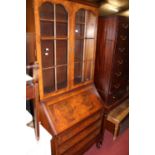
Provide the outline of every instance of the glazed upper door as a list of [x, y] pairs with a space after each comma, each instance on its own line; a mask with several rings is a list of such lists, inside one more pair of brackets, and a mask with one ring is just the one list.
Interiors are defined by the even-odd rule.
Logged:
[[81, 85], [86, 82], [93, 82], [94, 65], [95, 57], [96, 35], [97, 13], [97, 8], [95, 8], [77, 3], [71, 2], [67, 0], [34, 0], [35, 27], [36, 37], [37, 59], [39, 63], [39, 86], [40, 98], [41, 100], [70, 90]]
[[58, 90], [62, 89], [67, 88], [68, 84], [68, 54], [68, 13], [63, 5], [59, 4], [55, 4], [50, 2], [43, 2], [39, 8], [40, 28], [40, 36], [41, 56], [41, 71], [43, 90], [43, 94], [49, 94]]
[[93, 12], [83, 9], [81, 9], [77, 11], [75, 17], [75, 42], [74, 61], [74, 84], [80, 84], [80, 83], [88, 81], [93, 80], [94, 68], [95, 53], [96, 39], [96, 29], [97, 17]]

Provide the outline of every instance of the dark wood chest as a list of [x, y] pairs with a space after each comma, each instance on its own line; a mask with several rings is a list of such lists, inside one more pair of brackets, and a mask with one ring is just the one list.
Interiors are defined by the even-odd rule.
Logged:
[[97, 48], [96, 57], [95, 78], [95, 84], [97, 88], [97, 89], [105, 103], [105, 108], [110, 109], [114, 108], [117, 105], [124, 99], [128, 96], [129, 84], [129, 20], [127, 17], [117, 16], [114, 16], [110, 17], [99, 17], [98, 27]]

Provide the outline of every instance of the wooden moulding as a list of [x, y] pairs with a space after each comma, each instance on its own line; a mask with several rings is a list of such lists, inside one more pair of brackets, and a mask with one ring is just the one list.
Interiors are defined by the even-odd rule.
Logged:
[[83, 4], [90, 6], [92, 6], [98, 8], [99, 8], [100, 4], [96, 2], [97, 3], [93, 2], [89, 2], [82, 0], [68, 0], [70, 1]]

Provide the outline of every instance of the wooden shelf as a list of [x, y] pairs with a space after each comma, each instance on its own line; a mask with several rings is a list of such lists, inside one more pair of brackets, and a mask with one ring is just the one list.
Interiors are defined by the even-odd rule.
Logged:
[[54, 19], [49, 19], [41, 18], [40, 21], [53, 22], [54, 22]]
[[81, 37], [79, 37], [74, 38], [78, 40], [87, 39], [95, 39], [95, 38], [83, 37], [79, 36]]
[[67, 64], [63, 64], [61, 65], [57, 65], [54, 67], [63, 67], [67, 66]]
[[52, 67], [47, 67], [43, 68], [43, 70], [47, 70], [55, 68], [55, 66], [50, 66]]
[[64, 23], [68, 23], [68, 21], [66, 20], [59, 20], [49, 19], [41, 18], [40, 21], [51, 22], [55, 22]]
[[68, 37], [66, 36], [56, 36], [58, 37], [50, 36], [43, 36], [42, 35], [41, 40], [68, 40]]
[[48, 67], [43, 68], [43, 70], [54, 69], [52, 68], [58, 67], [56, 68], [61, 67], [66, 67], [68, 65], [66, 64], [61, 64], [63, 65], [59, 65]]

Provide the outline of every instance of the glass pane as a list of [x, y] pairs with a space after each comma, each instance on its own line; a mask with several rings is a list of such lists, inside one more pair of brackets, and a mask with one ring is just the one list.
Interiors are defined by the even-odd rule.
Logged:
[[85, 60], [93, 60], [93, 58], [95, 47], [95, 40], [93, 39], [85, 39]]
[[84, 73], [84, 81], [87, 81], [92, 79], [92, 70], [93, 62], [91, 61], [86, 61], [84, 64], [85, 67], [83, 68], [85, 68]]
[[68, 19], [68, 15], [65, 9], [62, 5], [56, 5], [56, 20], [62, 20], [67, 21]]
[[57, 40], [56, 43], [56, 61], [57, 65], [67, 64], [67, 40]]
[[83, 61], [83, 44], [84, 40], [80, 39], [78, 40], [76, 40], [75, 43], [75, 60], [74, 61], [76, 62]]
[[86, 25], [82, 24], [76, 24], [76, 26], [75, 33], [76, 37], [83, 37], [84, 39], [84, 26]]
[[68, 37], [67, 36], [67, 31], [68, 33], [67, 29], [68, 25], [67, 23], [57, 22], [56, 23], [56, 36]]
[[54, 69], [46, 69], [44, 70], [43, 71], [43, 81], [44, 89], [44, 93], [49, 93], [55, 90], [55, 78]]
[[76, 13], [76, 23], [85, 23], [85, 10], [82, 9], [80, 10]]
[[97, 18], [92, 12], [88, 11], [86, 15], [87, 17], [87, 19], [86, 24], [87, 22], [86, 27], [86, 38], [94, 38], [95, 36], [95, 31]]
[[54, 5], [51, 3], [47, 2], [43, 4], [42, 5], [40, 8], [40, 18], [43, 19], [54, 19]]
[[57, 89], [59, 89], [67, 87], [67, 66], [63, 66], [61, 67], [57, 67]]
[[41, 35], [44, 36], [53, 36], [54, 34], [54, 23], [52, 22], [45, 21], [41, 21]]
[[74, 66], [74, 83], [77, 84], [81, 82], [82, 82], [82, 63], [75, 63]]
[[77, 84], [82, 82], [82, 78], [83, 64], [83, 55], [84, 43], [84, 39], [85, 23], [85, 10], [81, 9], [76, 13], [75, 24], [76, 22], [75, 29], [75, 40], [74, 61], [75, 62], [74, 65], [74, 83]]
[[42, 66], [43, 68], [48, 67], [50, 67], [54, 65], [54, 41], [44, 40], [42, 40], [41, 43], [42, 58]]

